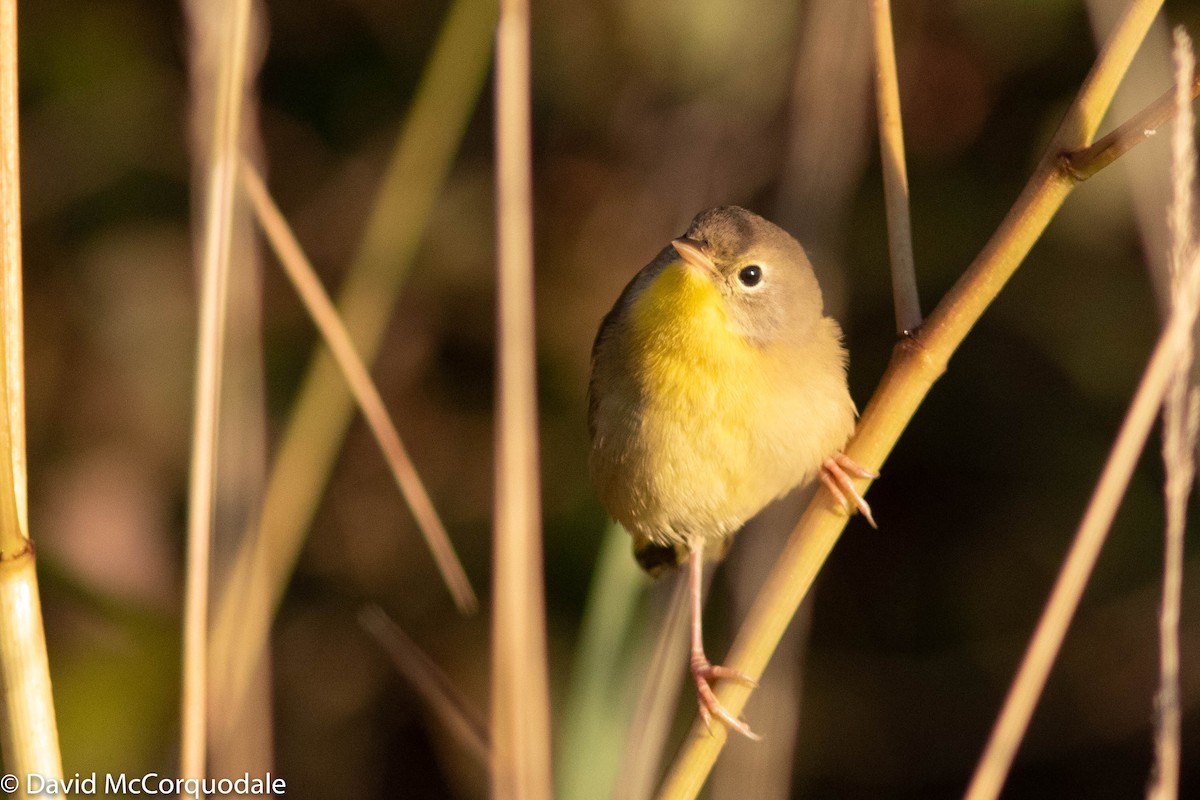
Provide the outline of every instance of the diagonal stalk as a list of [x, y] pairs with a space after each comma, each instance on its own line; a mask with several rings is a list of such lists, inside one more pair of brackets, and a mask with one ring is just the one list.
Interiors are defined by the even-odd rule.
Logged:
[[[338, 310], [364, 363], [373, 361], [440, 189], [445, 184], [456, 151], [487, 75], [496, 4], [491, 0], [456, 0], [447, 15], [375, 198], [363, 237], [339, 293]], [[222, 695], [237, 703], [266, 645], [272, 620], [286, 588], [354, 409], [353, 401], [331, 356], [320, 347], [310, 362], [273, 463], [256, 533], [244, 537], [225, 589], [215, 604], [211, 663], [221, 671], [215, 678], [227, 684]]]
[[478, 609], [478, 601], [455, 550], [378, 391], [345, 326], [290, 227], [270, 195], [261, 176], [248, 160], [242, 160], [241, 182], [262, 227], [285, 272], [300, 296], [322, 337], [342, 372], [427, 543], [438, 567], [459, 608], [470, 613]]

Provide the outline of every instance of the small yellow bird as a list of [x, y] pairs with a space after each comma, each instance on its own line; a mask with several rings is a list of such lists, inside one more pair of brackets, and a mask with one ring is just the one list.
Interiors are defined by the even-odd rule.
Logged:
[[699, 213], [682, 238], [675, 239], [632, 279], [602, 322], [593, 347], [589, 393], [590, 469], [604, 507], [632, 536], [636, 559], [651, 574], [689, 560], [692, 619], [691, 670], [697, 687], [700, 715], [708, 726], [714, 714], [739, 733], [758, 739], [747, 724], [723, 708], [710, 685], [720, 677], [754, 684], [746, 674], [710, 663], [704, 652], [701, 619], [702, 564], [705, 551], [722, 553], [730, 537], [767, 504], [818, 477], [847, 512], [847, 495], [874, 527], [869, 506], [852, 484], [851, 476], [877, 478], [840, 452], [853, 430], [856, 411], [846, 383], [847, 356], [838, 322], [824, 315], [821, 290], [801, 244], [776, 225], [742, 208], [727, 205]]

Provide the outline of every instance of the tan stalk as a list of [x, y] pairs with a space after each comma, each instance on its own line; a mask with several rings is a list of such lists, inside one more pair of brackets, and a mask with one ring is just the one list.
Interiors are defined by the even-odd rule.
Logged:
[[[209, 593], [225, 585], [239, 534], [244, 530], [264, 491], [266, 433], [261, 330], [261, 263], [256, 222], [248, 203], [238, 196], [230, 212], [228, 258], [231, 267], [223, 294], [224, 318], [220, 359], [221, 390], [215, 448], [220, 458], [213, 485], [214, 537], [210, 559]], [[203, 218], [217, 110], [223, 101], [219, 72], [231, 43], [225, 3], [203, 2], [185, 3], [188, 24], [189, 118], [196, 230], [193, 239], [197, 262], [203, 256]], [[225, 775], [263, 768], [273, 760], [271, 715], [270, 673], [265, 666], [256, 677], [255, 691], [235, 703], [229, 702], [215, 676], [210, 631], [206, 683], [207, 704], [205, 770], [208, 775]], [[265, 46], [263, 4], [251, 2], [246, 41], [246, 65], [242, 81], [237, 141], [238, 151], [258, 151], [256, 79]]]
[[890, 0], [871, 0], [871, 12], [874, 37], [876, 105], [890, 253], [890, 260], [897, 333], [903, 336], [917, 330], [922, 321], [915, 271], [911, 226], [908, 179], [907, 175]]
[[182, 724], [180, 776], [186, 779], [205, 777], [207, 741], [207, 669], [208, 597], [218, 421], [225, 306], [242, 107], [249, 34], [250, 0], [231, 0], [224, 9], [225, 41], [218, 71], [212, 137], [207, 165], [200, 303], [200, 326], [197, 347], [197, 370], [189, 493], [187, 562], [184, 617]]
[[[34, 551], [28, 536], [25, 453], [20, 191], [18, 141], [17, 17], [15, 0], [0, 0], [0, 251], [0, 303], [2, 347], [0, 425], [0, 693], [0, 740], [6, 773], [20, 777], [34, 772], [55, 781], [63, 778], [35, 563]], [[23, 780], [16, 787], [4, 786], [4, 790], [22, 798], [29, 796]]]
[[272, 199], [259, 173], [248, 160], [242, 160], [241, 181], [262, 227], [276, 255], [329, 348], [377, 441], [398, 485], [416, 520], [447, 586], [459, 607], [470, 612], [477, 610], [478, 601], [446, 531], [389, 415], [385, 405], [333, 304], [282, 214]]
[[1190, 341], [1194, 320], [1174, 313], [1158, 342], [1140, 383], [1040, 620], [966, 795], [967, 800], [984, 800], [997, 796], [1061, 644], [1129, 480], [1164, 398], [1167, 387], [1183, 349]]
[[[878, 470], [937, 378], [942, 374], [951, 355], [1014, 272], [1076, 183], [1060, 164], [1062, 154], [1087, 146], [1162, 0], [1133, 0], [1107, 42], [1032, 177], [995, 234], [919, 330], [898, 344], [880, 384], [864, 412], [847, 454], [860, 464]], [[826, 493], [818, 491], [796, 527], [743, 624], [724, 664], [757, 679], [848, 520], [846, 515], [835, 510]], [[695, 723], [661, 788], [659, 798], [694, 798], [698, 793], [727, 737], [723, 726], [713, 726], [712, 734], [699, 722]], [[722, 704], [735, 715], [741, 712], [751, 689], [726, 681], [717, 691]], [[857, 482], [864, 491], [867, 481]]]
[[498, 315], [493, 588], [491, 691], [492, 768], [491, 797], [495, 800], [547, 800], [551, 797], [549, 701], [542, 560], [535, 361], [530, 94], [529, 9], [527, 0], [501, 0], [496, 40], [495, 107]]
[[[492, 0], [457, 0], [450, 8], [375, 198], [365, 231], [340, 293], [337, 307], [364, 363], [375, 359], [404, 280], [487, 74], [496, 9]], [[265, 649], [271, 622], [291, 575], [355, 407], [336, 364], [325, 348], [318, 349], [308, 367], [273, 463], [256, 533], [244, 537], [226, 588], [215, 604], [211, 663], [222, 666], [221, 680], [228, 684], [223, 695], [237, 702]]]
[[[1195, 292], [1180, 292], [1182, 265], [1176, 264], [1176, 303], [1145, 372], [1042, 615], [966, 793], [967, 800], [987, 800], [998, 796], [1068, 629], [1155, 418], [1171, 384], [1186, 380], [1196, 318]], [[1185, 76], [1176, 87], [1176, 100], [1187, 108], [1187, 136], [1191, 137], [1189, 80]], [[1190, 63], [1185, 74], [1192, 74]]]
[[[1200, 397], [1191, 382], [1195, 338], [1188, 340], [1172, 375], [1164, 408], [1163, 454], [1166, 477], [1164, 491], [1166, 522], [1162, 600], [1159, 621], [1160, 653], [1159, 686], [1156, 696], [1155, 747], [1155, 768], [1147, 795], [1150, 800], [1174, 800], [1178, 796], [1181, 755], [1180, 660], [1180, 623], [1187, 502], [1195, 477], [1195, 454]], [[1175, 30], [1175, 99], [1176, 115], [1172, 138], [1172, 182], [1173, 196], [1168, 223], [1172, 246], [1169, 257], [1171, 307], [1175, 314], [1196, 319], [1200, 274], [1194, 225], [1194, 185], [1196, 174], [1195, 128], [1188, 83], [1194, 74], [1195, 60], [1190, 40], [1181, 27]]]
[[388, 654], [398, 670], [415, 690], [434, 716], [471, 757], [485, 770], [489, 762], [489, 748], [487, 726], [481, 714], [438, 667], [379, 606], [369, 604], [359, 612], [359, 622], [376, 640]]

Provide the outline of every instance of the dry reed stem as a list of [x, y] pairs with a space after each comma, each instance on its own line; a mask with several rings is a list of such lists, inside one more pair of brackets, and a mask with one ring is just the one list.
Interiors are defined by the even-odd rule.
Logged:
[[489, 750], [487, 726], [480, 713], [461, 693], [438, 667], [379, 606], [369, 604], [359, 612], [359, 622], [386, 651], [399, 671], [412, 686], [433, 714], [444, 726], [458, 744], [485, 769], [489, 762]]
[[[338, 309], [361, 357], [368, 363], [374, 359], [436, 199], [445, 180], [489, 69], [496, 6], [488, 0], [456, 0], [448, 12], [377, 192], [362, 239], [339, 294]], [[272, 621], [298, 557], [355, 407], [336, 364], [325, 348], [318, 348], [307, 370], [274, 459], [256, 533], [244, 536], [226, 588], [217, 602], [212, 637], [212, 663], [221, 665], [231, 702], [237, 702], [264, 651]]]
[[[1195, 341], [1189, 338], [1171, 379], [1164, 407], [1163, 454], [1166, 476], [1164, 489], [1166, 524], [1162, 599], [1159, 620], [1160, 652], [1159, 687], [1156, 694], [1155, 765], [1147, 796], [1153, 800], [1174, 800], [1178, 795], [1180, 764], [1180, 649], [1179, 636], [1187, 502], [1195, 476], [1195, 452], [1200, 405], [1200, 397], [1190, 383]], [[1195, 319], [1200, 265], [1196, 264], [1197, 246], [1193, 222], [1196, 167], [1194, 124], [1188, 81], [1193, 80], [1195, 61], [1190, 40], [1182, 28], [1175, 29], [1175, 121], [1172, 138], [1172, 201], [1168, 219], [1171, 239], [1170, 266], [1170, 301], [1174, 313]]]
[[[216, 472], [209, 614], [213, 595], [224, 590], [240, 536], [248, 535], [265, 487], [267, 432], [262, 333], [262, 255], [258, 226], [248, 202], [237, 194], [231, 219], [228, 279], [221, 365], [221, 391], [217, 438], [218, 467]], [[254, 688], [235, 703], [229, 700], [220, 665], [214, 661], [213, 632], [208, 628], [206, 774], [219, 776], [266, 769], [274, 762], [274, 744], [271, 664], [264, 662], [254, 676]], [[194, 193], [197, 202], [203, 199], [205, 160], [215, 100], [214, 68], [221, 53], [196, 49], [190, 52], [191, 90]], [[247, 65], [239, 140], [240, 152], [259, 154], [256, 78], [265, 52], [263, 3], [252, 2]], [[209, 33], [202, 38], [219, 50], [221, 37]], [[193, 240], [199, 253], [200, 235]], [[264, 594], [268, 587], [255, 587]], [[220, 26], [220, 17], [210, 21]], [[210, 4], [219, 12], [221, 4]]]
[[547, 800], [551, 797], [549, 702], [542, 561], [534, 332], [529, 23], [529, 8], [526, 0], [501, 0], [496, 40], [495, 105], [498, 306], [498, 384], [497, 388], [491, 694], [491, 724], [493, 748], [490, 795], [497, 800]]
[[[879, 468], [955, 350], [1021, 262], [1074, 186], [1074, 179], [1060, 166], [1061, 154], [1087, 146], [1162, 0], [1132, 0], [1102, 51], [1032, 177], [994, 235], [920, 329], [900, 342], [846, 452], [850, 457], [871, 469]], [[736, 638], [724, 665], [758, 678], [772, 652], [848, 520], [833, 507], [826, 492], [818, 491], [794, 530]], [[658, 795], [664, 800], [696, 797], [728, 735], [722, 726], [714, 726], [711, 733], [699, 722], [694, 724]], [[751, 689], [725, 681], [717, 692], [721, 703], [735, 715], [740, 714]], [[857, 481], [863, 491], [869, 482]]]
[[[36, 773], [50, 779], [62, 779], [61, 759], [33, 550], [31, 546], [22, 553], [0, 559], [0, 690], [3, 694], [0, 740], [6, 772], [21, 776]], [[26, 783], [23, 779], [15, 796], [23, 798], [28, 796]]]
[[[1190, 261], [1195, 258], [1197, 243], [1193, 218], [1195, 211], [1194, 186], [1196, 175], [1196, 155], [1194, 139], [1194, 116], [1187, 84], [1190, 75], [1193, 91], [1200, 81], [1200, 75], [1195, 74], [1194, 56], [1189, 38], [1182, 28], [1177, 28], [1174, 33], [1175, 86], [1156, 101], [1157, 106], [1169, 98], [1169, 108], [1175, 116], [1172, 128], [1171, 153], [1172, 198], [1167, 221], [1171, 244], [1168, 261], [1171, 294], [1174, 303], [1187, 303], [1191, 301], [1188, 283]], [[1181, 365], [1180, 374], [1186, 374], [1187, 370]]]
[[[1188, 265], [1194, 274], [1187, 277], [1191, 291], [1180, 291], [1184, 279], [1179, 276], [1180, 263], [1172, 260], [1175, 271], [1172, 312], [1145, 372], [1042, 615], [967, 792], [967, 800], [986, 800], [997, 797], [1064, 639], [1073, 616], [1158, 411], [1172, 386], [1186, 386], [1196, 315], [1194, 264]], [[1184, 107], [1186, 120], [1182, 119], [1190, 139], [1192, 127], [1190, 110], [1192, 66], [1189, 62], [1175, 89], [1175, 101]], [[1177, 191], [1176, 200], [1190, 217], [1190, 196], [1181, 201]]]
[[197, 348], [197, 371], [189, 494], [187, 563], [184, 618], [181, 778], [204, 778], [207, 746], [207, 657], [209, 565], [215, 482], [217, 437], [226, 294], [242, 107], [250, 27], [250, 0], [234, 0], [224, 7], [213, 129], [208, 158], [201, 275], [200, 324]]
[[876, 73], [875, 74], [876, 104], [890, 254], [890, 261], [897, 334], [903, 336], [915, 331], [922, 321], [915, 271], [911, 227], [908, 179], [907, 175], [890, 0], [872, 0], [871, 9]]
[[1051, 594], [966, 794], [967, 800], [984, 800], [997, 796], [1057, 654], [1115, 514], [1162, 402], [1183, 348], [1189, 344], [1195, 319], [1173, 313], [1153, 352]]
[[[23, 330], [17, 63], [17, 17], [15, 0], [0, 1], [0, 237], [0, 336], [4, 336], [0, 354], [4, 362], [0, 369], [0, 532], [0, 742], [6, 771], [18, 775], [36, 773], [56, 781], [63, 776], [33, 548], [28, 537], [24, 417]], [[23, 780], [14, 795], [26, 798], [27, 786]]]
[[478, 609], [478, 601], [446, 531], [390, 417], [383, 401], [334, 306], [289, 226], [268, 192], [259, 173], [248, 160], [242, 159], [241, 181], [271, 246], [330, 350], [360, 408], [425, 539], [446, 584], [460, 610], [470, 614]]
[[27, 528], [24, 437], [22, 268], [21, 238], [16, 9], [15, 0], [4, 0], [0, 10], [0, 135], [0, 253], [3, 275], [0, 332], [4, 337], [2, 355], [4, 363], [0, 379], [4, 381], [0, 425], [0, 559], [16, 557], [29, 549]]

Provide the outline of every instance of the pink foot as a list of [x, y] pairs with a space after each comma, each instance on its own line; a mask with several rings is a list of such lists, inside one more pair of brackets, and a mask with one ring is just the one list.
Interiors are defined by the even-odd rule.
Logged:
[[753, 732], [747, 723], [733, 716], [720, 702], [713, 691], [711, 682], [720, 679], [727, 679], [736, 681], [752, 687], [757, 686], [757, 682], [742, 672], [722, 666], [711, 664], [702, 653], [692, 655], [691, 670], [697, 687], [699, 712], [702, 719], [711, 732], [712, 717], [716, 716], [731, 729], [757, 742], [762, 738]]
[[873, 528], [878, 528], [873, 518], [870, 506], [854, 486], [850, 476], [873, 479], [878, 478], [878, 474], [861, 466], [843, 453], [838, 453], [823, 462], [820, 476], [821, 480], [831, 493], [838, 504], [849, 513], [851, 510], [847, 495], [853, 499], [854, 505]]

